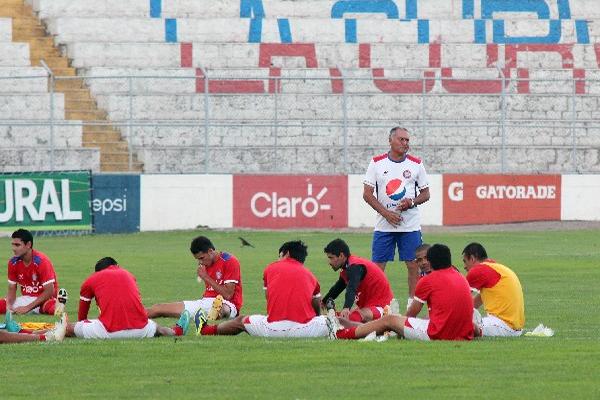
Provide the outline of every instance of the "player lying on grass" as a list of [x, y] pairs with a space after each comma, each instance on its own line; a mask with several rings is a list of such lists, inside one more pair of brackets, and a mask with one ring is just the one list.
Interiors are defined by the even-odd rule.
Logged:
[[[322, 301], [324, 306], [331, 299], [336, 299], [342, 291], [346, 291], [342, 310], [339, 312], [339, 316], [357, 322], [365, 322], [380, 318], [383, 314], [385, 307], [390, 304], [393, 296], [389, 281], [381, 268], [373, 262], [351, 254], [348, 244], [341, 239], [335, 239], [325, 246], [324, 250], [333, 271], [340, 271], [338, 280], [324, 297]], [[356, 302], [356, 308], [352, 308]]]
[[471, 288], [478, 293], [474, 297], [475, 314], [480, 312], [476, 311], [482, 304], [487, 314], [481, 320], [481, 326], [476, 326], [476, 336], [521, 336], [525, 321], [524, 298], [522, 287], [517, 275], [509, 268], [489, 258], [484, 247], [478, 243], [469, 243], [462, 252], [464, 265], [467, 272], [467, 280]]
[[65, 337], [67, 322], [66, 323], [67, 317], [66, 313], [62, 313], [61, 319], [52, 327], [54, 328], [32, 333], [16, 333], [8, 332], [4, 330], [0, 330], [0, 343], [17, 343], [41, 341], [62, 341]]
[[235, 335], [245, 331], [252, 336], [267, 337], [327, 337], [333, 326], [328, 326], [328, 321], [326, 317], [320, 315], [320, 286], [314, 274], [303, 265], [307, 255], [307, 247], [302, 241], [291, 241], [283, 244], [279, 250], [279, 260], [268, 265], [263, 273], [263, 280], [267, 304], [267, 315], [261, 315], [239, 316], [232, 320], [216, 325], [206, 325], [207, 317], [205, 312], [201, 309], [195, 314], [195, 322], [199, 335]]
[[[159, 326], [154, 321], [149, 320], [141, 300], [141, 296], [134, 276], [126, 270], [120, 267], [112, 257], [106, 257], [99, 260], [95, 266], [95, 272], [85, 280], [80, 289], [80, 299], [78, 315], [78, 322], [74, 324], [68, 324], [66, 332], [67, 336], [74, 336], [87, 339], [105, 339], [146, 338], [158, 336], [180, 336], [186, 334], [190, 321], [190, 315], [187, 311], [183, 311], [176, 325], [171, 328]], [[89, 308], [94, 297], [100, 311], [98, 319], [87, 320]]]
[[[0, 299], [0, 315], [12, 310], [17, 315], [30, 313], [55, 315], [60, 316], [64, 310], [64, 306], [56, 301], [58, 290], [58, 284], [56, 274], [51, 261], [45, 254], [33, 248], [33, 237], [30, 231], [23, 229], [18, 229], [11, 234], [11, 244], [14, 255], [8, 262], [8, 289], [6, 298]], [[17, 285], [20, 285], [21, 296], [16, 297]]]
[[[446, 246], [441, 244], [434, 244], [427, 252], [427, 257], [433, 271], [429, 274], [419, 279], [415, 291], [414, 300], [407, 311], [406, 316], [398, 315], [387, 315], [379, 319], [357, 326], [337, 330], [331, 339], [356, 339], [365, 337], [374, 331], [379, 335], [389, 331], [396, 332], [400, 337], [417, 340], [472, 340], [474, 335], [474, 325], [472, 321], [473, 312], [472, 308], [473, 304], [468, 283], [464, 277], [452, 266], [450, 249]], [[416, 318], [426, 302], [429, 309], [429, 319]]]
[[243, 299], [242, 294], [242, 286], [240, 264], [236, 257], [229, 253], [215, 250], [215, 246], [207, 237], [199, 236], [191, 241], [190, 251], [198, 262], [197, 272], [198, 280], [206, 285], [202, 299], [159, 304], [154, 305], [147, 310], [149, 318], [162, 317], [178, 317], [185, 309], [192, 315], [200, 308], [207, 313], [211, 312], [210, 319], [233, 318], [237, 316], [242, 306]]

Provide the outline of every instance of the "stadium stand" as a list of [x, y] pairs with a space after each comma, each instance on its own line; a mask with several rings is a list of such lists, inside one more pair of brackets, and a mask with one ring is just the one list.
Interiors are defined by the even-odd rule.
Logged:
[[[4, 17], [0, 18], [0, 144], [0, 168], [5, 172], [21, 172], [29, 170], [46, 170], [52, 167], [59, 169], [89, 169], [95, 171], [99, 171], [99, 155], [97, 150], [82, 148], [82, 136], [81, 127], [76, 124], [71, 125], [65, 120], [64, 97], [61, 93], [51, 96], [48, 89], [48, 74], [42, 67], [31, 67], [30, 54], [30, 47], [29, 43], [12, 42], [22, 34], [24, 28], [19, 20], [14, 24], [13, 13], [19, 10], [14, 1], [0, 1], [0, 15], [7, 14], [10, 18]], [[55, 126], [50, 127], [49, 120], [54, 121]]]
[[144, 172], [333, 172], [362, 173], [370, 155], [385, 148], [385, 132], [399, 120], [413, 130], [415, 152], [426, 159], [430, 172], [573, 172], [600, 172], [598, 111], [600, 67], [600, 10], [594, 0], [476, 0], [344, 0], [336, 1], [314, 0], [282, 1], [270, 0], [129, 0], [28, 0], [59, 48], [89, 88], [102, 116], [115, 135], [121, 135], [144, 165]]

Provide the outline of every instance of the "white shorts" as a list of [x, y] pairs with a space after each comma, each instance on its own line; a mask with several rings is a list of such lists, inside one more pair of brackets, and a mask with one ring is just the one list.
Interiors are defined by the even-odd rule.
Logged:
[[317, 316], [308, 322], [304, 324], [287, 320], [272, 322], [267, 322], [267, 316], [261, 315], [252, 315], [244, 318], [244, 323], [245, 329], [249, 335], [253, 336], [279, 338], [299, 338], [328, 337], [328, 330], [325, 316]]
[[[184, 305], [184, 309], [188, 311], [193, 317], [200, 307], [208, 314], [211, 309], [213, 303], [215, 298], [209, 297], [205, 297], [198, 300], [187, 301], [183, 301]], [[230, 314], [228, 318], [231, 319], [235, 318], [238, 314], [238, 310], [234, 304], [224, 299], [223, 300], [223, 304], [225, 304], [231, 309]]]
[[[29, 296], [20, 296], [15, 299], [15, 300], [13, 304], [13, 308], [24, 306], [28, 305], [37, 300], [37, 297]], [[40, 312], [40, 308], [39, 306], [29, 311], [28, 314], [39, 314]]]
[[412, 317], [407, 319], [407, 323], [409, 323], [410, 327], [405, 324], [403, 331], [404, 331], [404, 338], [412, 340], [422, 340], [429, 341], [430, 339], [427, 332], [429, 324], [429, 319], [413, 318]]
[[97, 319], [89, 320], [78, 321], [74, 326], [75, 335], [80, 338], [89, 339], [118, 339], [141, 338], [150, 338], [154, 337], [157, 329], [157, 324], [150, 319], [144, 328], [138, 329], [131, 329], [112, 332], [107, 331], [101, 321]]
[[521, 336], [523, 332], [522, 330], [515, 330], [507, 324], [504, 321], [493, 315], [488, 315], [482, 318], [482, 336], [487, 337], [514, 337]]

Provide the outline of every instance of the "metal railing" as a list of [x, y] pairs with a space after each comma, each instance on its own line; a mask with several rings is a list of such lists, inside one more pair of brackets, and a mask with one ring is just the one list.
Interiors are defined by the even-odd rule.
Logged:
[[[600, 81], [578, 78], [520, 79], [505, 76], [501, 68], [494, 77], [463, 79], [424, 75], [424, 70], [385, 71], [391, 78], [373, 77], [369, 70], [343, 70], [332, 76], [329, 70], [306, 69], [288, 70], [268, 69], [222, 70], [161, 70], [160, 74], [58, 77], [48, 69], [48, 104], [33, 101], [39, 108], [32, 113], [25, 98], [0, 110], [0, 132], [25, 127], [38, 127], [49, 136], [36, 139], [41, 148], [50, 149], [48, 169], [60, 169], [54, 154], [55, 148], [72, 148], [61, 129], [66, 126], [116, 128], [127, 143], [127, 164], [123, 170], [133, 170], [133, 157], [141, 158], [146, 172], [251, 173], [363, 173], [370, 156], [387, 150], [387, 132], [399, 123], [412, 131], [411, 145], [415, 153], [422, 155], [430, 172], [557, 173], [600, 173], [598, 157], [600, 150]], [[61, 114], [63, 108], [57, 96], [56, 83], [83, 77], [100, 109], [106, 111], [107, 119], [66, 120]], [[37, 79], [41, 77], [0, 76], [0, 96], [23, 95], [2, 89], [3, 81]], [[0, 148], [21, 147], [20, 143], [5, 137]], [[76, 103], [69, 112], [73, 118], [79, 110]], [[556, 70], [556, 76], [564, 75], [570, 70]], [[482, 71], [461, 70], [474, 76]], [[461, 163], [446, 157], [464, 157]], [[484, 93], [460, 93], [470, 89]], [[565, 152], [569, 153], [568, 162], [563, 162]]]

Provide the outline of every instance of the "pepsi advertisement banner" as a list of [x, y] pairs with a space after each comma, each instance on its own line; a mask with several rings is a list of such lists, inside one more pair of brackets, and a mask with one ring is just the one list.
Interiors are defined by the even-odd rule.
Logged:
[[91, 206], [93, 214], [94, 231], [97, 233], [117, 233], [138, 232], [140, 224], [140, 175], [122, 175], [100, 174], [92, 176], [92, 197]]

